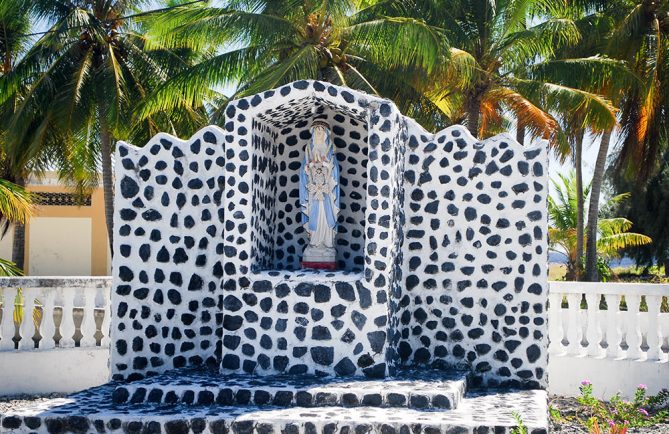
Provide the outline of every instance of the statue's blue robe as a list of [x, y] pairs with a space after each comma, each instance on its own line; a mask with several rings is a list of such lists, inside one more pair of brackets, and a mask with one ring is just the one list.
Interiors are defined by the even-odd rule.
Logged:
[[[333, 162], [332, 178], [336, 181], [336, 186], [334, 190], [331, 194], [324, 194], [323, 207], [329, 228], [335, 228], [336, 224], [336, 217], [332, 205], [331, 195], [334, 195], [334, 202], [336, 207], [339, 208], [340, 204], [339, 177], [339, 164], [335, 157], [333, 149], [331, 147], [327, 155], [328, 160]], [[321, 212], [320, 201], [317, 201], [311, 205], [310, 214], [306, 215], [303, 207], [303, 212], [301, 212], [301, 224], [308, 223], [308, 228], [311, 232], [316, 230], [318, 213]], [[307, 162], [305, 155], [300, 172], [300, 184], [299, 188], [300, 198], [300, 205], [307, 205], [309, 195], [307, 189], [308, 178], [305, 170]], [[309, 144], [313, 149], [313, 142]]]

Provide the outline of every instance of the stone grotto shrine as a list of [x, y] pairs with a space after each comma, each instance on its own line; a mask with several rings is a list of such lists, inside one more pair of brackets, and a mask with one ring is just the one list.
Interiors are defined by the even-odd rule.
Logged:
[[[161, 132], [142, 148], [117, 143], [112, 304], [111, 383], [76, 394], [62, 405], [13, 416], [11, 425], [26, 432], [309, 433], [508, 433], [516, 424], [511, 413], [518, 410], [531, 434], [547, 433], [546, 377], [547, 355], [547, 151], [544, 143], [526, 149], [505, 134], [478, 142], [460, 125], [432, 134], [399, 112], [391, 101], [318, 81], [299, 81], [229, 103], [224, 127], [207, 126], [185, 141]], [[339, 210], [335, 237], [336, 271], [303, 269], [300, 262], [309, 237], [300, 219], [300, 171], [315, 119], [329, 125], [339, 172]]]

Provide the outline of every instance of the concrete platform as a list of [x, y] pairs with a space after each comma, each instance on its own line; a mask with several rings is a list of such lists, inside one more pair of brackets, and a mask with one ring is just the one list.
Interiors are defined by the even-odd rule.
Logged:
[[199, 406], [179, 404], [171, 405], [149, 403], [135, 404], [114, 404], [109, 397], [119, 385], [111, 383], [64, 398], [55, 399], [28, 406], [0, 416], [0, 433], [105, 433], [149, 434], [156, 433], [178, 434], [197, 433], [226, 434], [268, 434], [272, 433], [301, 434], [354, 434], [378, 433], [383, 434], [509, 434], [516, 425], [512, 413], [519, 412], [530, 434], [548, 434], [547, 399], [545, 391], [503, 391], [469, 392], [455, 410], [369, 407], [300, 407], [284, 408], [269, 406]]
[[111, 395], [116, 404], [130, 403], [134, 404], [145, 403], [169, 404], [242, 406], [246, 405], [288, 407], [327, 407], [331, 406], [354, 407], [366, 406], [373, 407], [395, 407], [429, 409], [456, 409], [467, 389], [467, 374], [463, 372], [425, 371], [409, 370], [402, 371], [396, 378], [373, 380], [362, 378], [335, 378], [329, 377], [276, 375], [264, 377], [234, 374], [222, 375], [212, 370], [198, 369], [174, 371], [116, 387]]

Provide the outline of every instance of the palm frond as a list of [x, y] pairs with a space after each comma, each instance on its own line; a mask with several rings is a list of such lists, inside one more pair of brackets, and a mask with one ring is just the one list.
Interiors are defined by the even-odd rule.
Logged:
[[16, 223], [24, 224], [33, 213], [34, 209], [33, 204], [33, 195], [23, 188], [4, 179], [0, 179], [0, 215], [11, 222]]

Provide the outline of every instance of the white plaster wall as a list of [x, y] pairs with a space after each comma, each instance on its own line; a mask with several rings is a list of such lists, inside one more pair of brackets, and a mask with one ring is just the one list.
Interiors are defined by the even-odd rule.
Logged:
[[587, 379], [592, 382], [595, 396], [604, 399], [609, 399], [619, 391], [625, 400], [632, 398], [636, 389], [639, 384], [645, 384], [648, 388], [648, 394], [654, 395], [663, 389], [669, 389], [669, 362], [622, 360], [599, 358], [550, 355], [548, 364], [549, 386], [549, 393], [566, 396], [579, 396], [579, 387], [582, 381]]
[[44, 351], [18, 351], [0, 352], [0, 396], [6, 396], [24, 394], [69, 393], [106, 383], [109, 379], [110, 374], [108, 366], [109, 358], [109, 348], [71, 348], [69, 349], [56, 349]]
[[30, 244], [29, 255], [29, 267], [28, 274], [36, 276], [68, 275], [75, 276], [86, 276], [91, 275], [91, 233], [92, 222], [90, 218], [65, 218], [33, 217], [30, 222], [29, 229]]

